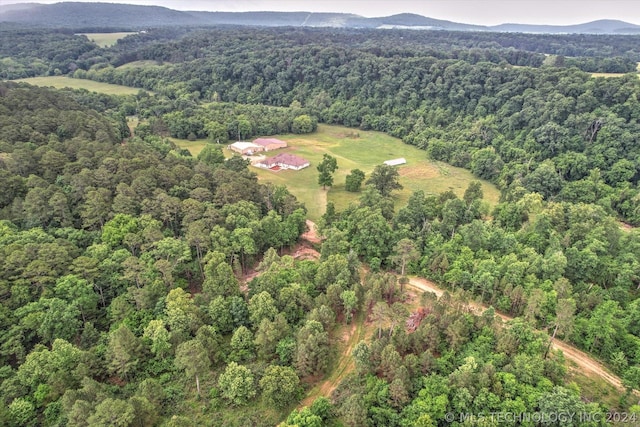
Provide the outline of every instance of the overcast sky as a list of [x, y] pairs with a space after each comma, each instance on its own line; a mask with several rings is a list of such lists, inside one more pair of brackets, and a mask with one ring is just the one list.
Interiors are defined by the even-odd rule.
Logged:
[[[416, 13], [428, 17], [470, 24], [493, 25], [504, 23], [545, 24], [561, 25], [582, 23], [600, 19], [616, 19], [640, 25], [640, 0], [122, 0], [107, 2], [163, 6], [179, 10], [236, 11], [296, 11], [353, 13], [368, 17], [384, 16], [406, 12]], [[0, 5], [29, 2], [46, 3], [56, 3], [60, 0], [0, 0]]]

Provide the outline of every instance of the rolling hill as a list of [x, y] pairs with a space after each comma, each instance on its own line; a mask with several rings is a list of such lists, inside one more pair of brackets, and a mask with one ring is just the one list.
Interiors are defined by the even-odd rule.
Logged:
[[225, 12], [179, 11], [157, 6], [142, 6], [122, 4], [100, 3], [63, 2], [54, 4], [41, 4], [35, 3], [0, 5], [0, 23], [18, 23], [24, 26], [67, 28], [112, 28], [138, 30], [146, 28], [168, 26], [207, 26], [220, 25], [316, 27], [403, 29], [430, 30], [547, 33], [640, 34], [640, 26], [616, 20], [601, 20], [570, 26], [503, 24], [489, 27], [435, 19], [415, 14], [406, 13], [383, 17], [368, 18], [352, 14], [336, 13], [284, 12]]

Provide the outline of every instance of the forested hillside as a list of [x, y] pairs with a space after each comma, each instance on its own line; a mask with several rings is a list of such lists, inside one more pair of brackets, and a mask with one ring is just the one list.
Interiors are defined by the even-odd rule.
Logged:
[[[127, 30], [137, 31], [150, 28], [183, 26], [187, 27], [210, 26], [297, 27], [316, 27], [369, 29], [409, 28], [419, 30], [476, 31], [507, 32], [511, 33], [590, 34], [638, 34], [640, 27], [631, 23], [617, 20], [605, 19], [573, 25], [532, 25], [509, 23], [491, 26], [476, 25], [431, 18], [411, 13], [401, 13], [389, 16], [375, 17], [367, 17], [352, 13], [316, 12], [305, 11], [306, 7], [303, 2], [295, 12], [266, 11], [226, 12], [172, 10], [168, 8], [151, 5], [137, 5], [120, 3], [64, 1], [51, 4], [28, 3], [8, 4], [0, 4], [0, 23], [19, 26], [21, 28], [45, 28], [98, 29], [110, 31]], [[187, 6], [194, 9], [212, 9], [196, 3], [191, 3]]]
[[[268, 247], [280, 249], [292, 244], [304, 229], [304, 211], [286, 189], [260, 185], [240, 158], [225, 162], [219, 148], [206, 151], [197, 161], [156, 136], [123, 140], [129, 128], [120, 126], [123, 116], [103, 104], [107, 97], [76, 94], [77, 98], [50, 90], [4, 83], [0, 87], [2, 129], [0, 151], [0, 181], [2, 186], [0, 240], [2, 311], [3, 404], [0, 413], [3, 425], [111, 425], [140, 419], [143, 425], [154, 425], [184, 395], [172, 385], [188, 371], [205, 369], [225, 359], [224, 336], [242, 325], [257, 327], [261, 318], [240, 292], [234, 271], [241, 275]], [[269, 309], [274, 311], [276, 300], [263, 294]], [[295, 328], [300, 319], [290, 317], [291, 328]], [[217, 318], [227, 310], [227, 320]], [[244, 334], [253, 334], [244, 326]]]
[[[194, 425], [386, 426], [443, 425], [461, 414], [574, 412], [605, 415], [609, 411], [640, 412], [632, 390], [640, 388], [640, 233], [632, 226], [640, 224], [638, 75], [631, 73], [638, 58], [636, 37], [514, 36], [479, 34], [228, 28], [204, 31], [165, 30], [129, 36], [111, 48], [98, 48], [80, 36], [58, 33], [38, 49], [28, 48], [47, 33], [3, 32], [1, 73], [63, 74], [152, 90], [125, 97], [39, 88], [8, 82], [0, 83], [0, 355], [0, 424], [9, 426]], [[472, 182], [461, 198], [451, 192], [415, 191], [405, 206], [394, 205], [399, 169], [379, 166], [366, 178], [358, 202], [339, 212], [330, 203], [319, 225], [318, 260], [297, 260], [295, 246], [305, 229], [305, 209], [285, 187], [260, 183], [239, 156], [226, 160], [217, 142], [276, 134], [312, 132], [318, 122], [386, 132], [424, 150], [424, 156], [466, 168], [498, 185], [503, 195], [494, 210], [484, 202], [480, 183]], [[622, 378], [625, 389], [605, 397], [569, 381], [563, 354], [547, 351], [552, 334], [584, 349]], [[354, 369], [329, 397], [317, 399], [310, 407], [295, 409], [306, 392], [333, 368], [339, 343], [353, 326], [366, 338], [351, 351]], [[440, 300], [408, 296], [406, 285], [410, 273], [428, 277], [451, 291]], [[476, 299], [518, 319], [504, 326], [491, 309], [479, 316], [465, 309], [464, 298]], [[174, 145], [167, 136], [210, 141], [196, 159]], [[630, 72], [613, 78], [594, 78], [587, 71]], [[459, 425], [478, 425], [477, 419], [453, 419]], [[69, 49], [52, 56], [67, 39]], [[130, 135], [131, 118], [141, 122]]]
[[[112, 58], [115, 65], [134, 60], [153, 60], [170, 63], [156, 66], [98, 67], [75, 71], [74, 76], [154, 90], [179, 103], [188, 100], [207, 100], [288, 106], [295, 102], [322, 122], [383, 131], [426, 150], [431, 158], [471, 169], [478, 176], [498, 183], [506, 196], [523, 191], [535, 191], [548, 200], [595, 203], [632, 225], [640, 222], [634, 188], [637, 182], [638, 79], [635, 74], [613, 79], [596, 78], [569, 65], [579, 65], [591, 71], [610, 69], [626, 72], [636, 68], [633, 56], [588, 57], [547, 59], [541, 54], [515, 49], [481, 48], [485, 37], [456, 36], [452, 43], [440, 35], [414, 35], [400, 32], [382, 33], [331, 33], [328, 39], [319, 31], [299, 31], [293, 34], [274, 30], [256, 30], [256, 37], [247, 38], [246, 32], [203, 32], [169, 43], [153, 44]], [[191, 118], [191, 132], [199, 136], [208, 121], [194, 111]], [[589, 47], [575, 50], [584, 55], [592, 53]], [[623, 44], [635, 38], [621, 38]]]

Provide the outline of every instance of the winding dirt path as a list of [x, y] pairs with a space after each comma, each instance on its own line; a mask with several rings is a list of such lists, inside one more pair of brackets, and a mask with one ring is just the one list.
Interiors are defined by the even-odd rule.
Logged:
[[[625, 389], [620, 378], [608, 371], [604, 366], [582, 351], [558, 339], [553, 339], [552, 348], [562, 351], [566, 360], [570, 360], [577, 365], [579, 370], [586, 373], [600, 377], [612, 385], [621, 390]], [[409, 286], [422, 291], [434, 293], [439, 298], [444, 294], [444, 290], [439, 287], [434, 283], [423, 278], [414, 277], [410, 278]], [[476, 303], [468, 303], [471, 310], [476, 313], [481, 313], [489, 307]], [[506, 322], [514, 319], [496, 311], [496, 315]]]
[[[364, 319], [358, 316], [344, 332], [340, 341], [339, 357], [334, 368], [329, 376], [310, 390], [305, 399], [300, 403], [299, 407], [309, 406], [319, 395], [329, 397], [345, 376], [355, 368], [351, 353], [356, 343], [372, 335], [372, 328], [366, 328]], [[584, 352], [558, 339], [553, 339], [552, 348], [563, 352], [565, 359], [573, 362], [582, 373], [599, 377], [620, 390], [625, 390], [620, 378], [610, 372], [600, 363]], [[427, 279], [416, 277], [411, 277], [408, 286], [420, 291], [434, 293], [439, 299], [446, 291]], [[301, 236], [303, 240], [313, 244], [321, 243], [321, 238], [317, 235], [316, 226], [312, 221], [307, 220], [308, 231]], [[468, 306], [475, 314], [480, 314], [486, 310], [488, 306], [471, 301]], [[514, 318], [496, 311], [496, 315], [506, 323]]]
[[300, 403], [299, 408], [311, 405], [315, 399], [321, 396], [329, 397], [348, 373], [354, 370], [355, 364], [351, 354], [355, 345], [360, 341], [367, 338], [368, 335], [371, 335], [371, 331], [366, 327], [363, 315], [358, 315], [348, 327], [346, 327], [339, 340], [339, 354], [335, 363], [335, 367], [327, 378], [314, 386], [307, 394], [304, 400]]

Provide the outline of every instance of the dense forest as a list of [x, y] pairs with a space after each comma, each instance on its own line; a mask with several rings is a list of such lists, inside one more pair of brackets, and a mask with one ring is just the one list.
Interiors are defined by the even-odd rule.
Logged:
[[[608, 212], [633, 225], [640, 223], [639, 205], [634, 195], [637, 182], [638, 80], [634, 74], [614, 79], [597, 78], [568, 65], [580, 64], [589, 69], [629, 71], [635, 67], [633, 56], [597, 59], [590, 57], [566, 58], [512, 49], [484, 48], [486, 34], [473, 38], [465, 33], [450, 40], [439, 33], [369, 33], [331, 32], [327, 38], [322, 31], [256, 30], [256, 37], [250, 37], [246, 30], [193, 33], [175, 42], [154, 43], [113, 56], [110, 63], [93, 64], [90, 70], [78, 68], [73, 76], [149, 89], [163, 95], [182, 111], [191, 128], [179, 133], [202, 135], [210, 120], [199, 110], [185, 108], [199, 101], [218, 101], [279, 106], [301, 106], [303, 112], [323, 122], [383, 131], [426, 150], [430, 157], [472, 170], [479, 177], [494, 181], [506, 194], [535, 191], [548, 200], [599, 204]], [[151, 59], [162, 65], [117, 67], [125, 62]], [[553, 48], [554, 44], [543, 38], [537, 46]], [[587, 56], [593, 48], [589, 47], [577, 50]]]
[[[640, 388], [640, 233], [630, 225], [640, 224], [639, 79], [635, 71], [637, 37], [541, 36], [435, 32], [223, 28], [211, 30], [161, 30], [129, 36], [110, 48], [99, 48], [83, 37], [63, 32], [0, 30], [0, 75], [6, 78], [60, 74], [142, 88], [136, 96], [116, 97], [81, 91], [45, 89], [14, 82], [0, 82], [0, 325], [0, 424], [12, 426], [278, 425], [423, 426], [448, 425], [450, 414], [531, 413], [584, 413], [605, 415], [610, 409], [639, 413], [632, 390]], [[240, 156], [226, 160], [217, 142], [277, 134], [312, 132], [318, 122], [386, 132], [422, 149], [432, 159], [467, 168], [480, 178], [495, 182], [503, 194], [496, 207], [486, 205], [479, 182], [471, 183], [461, 198], [450, 192], [415, 191], [405, 206], [394, 205], [395, 169], [380, 168], [367, 181], [358, 201], [339, 213], [330, 203], [318, 227], [322, 239], [317, 260], [295, 259], [292, 249], [306, 229], [304, 208], [285, 187], [261, 183]], [[549, 335], [564, 339], [603, 361], [626, 386], [613, 406], [590, 400], [575, 383], [568, 383], [563, 355], [549, 350]], [[299, 407], [302, 398], [332, 367], [340, 331], [354, 325], [368, 325], [373, 335], [353, 347], [354, 369], [331, 394]], [[439, 301], [428, 296], [409, 298], [406, 275], [422, 275], [450, 290]], [[166, 136], [211, 141], [196, 158], [175, 146]], [[479, 315], [466, 309], [465, 298], [494, 307]], [[594, 71], [628, 73], [614, 78], [592, 77]], [[494, 309], [517, 318], [503, 326]], [[479, 419], [454, 419], [456, 425], [479, 425]], [[127, 116], [141, 120], [132, 135]], [[579, 425], [604, 425], [603, 416]]]

